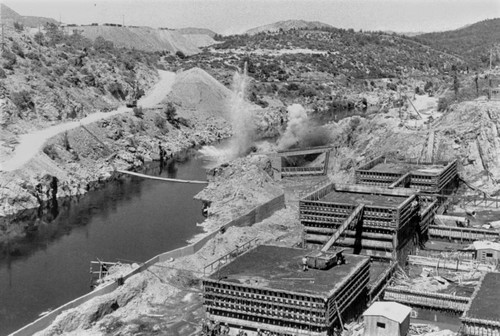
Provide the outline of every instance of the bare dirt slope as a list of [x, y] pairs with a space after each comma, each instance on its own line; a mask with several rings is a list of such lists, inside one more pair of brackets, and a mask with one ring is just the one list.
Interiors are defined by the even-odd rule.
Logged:
[[180, 33], [170, 30], [162, 30], [146, 27], [126, 27], [104, 26], [79, 26], [78, 29], [81, 30], [83, 36], [93, 40], [100, 36], [112, 42], [117, 46], [148, 51], [168, 51], [172, 53], [180, 51], [187, 55], [199, 53], [199, 49]]

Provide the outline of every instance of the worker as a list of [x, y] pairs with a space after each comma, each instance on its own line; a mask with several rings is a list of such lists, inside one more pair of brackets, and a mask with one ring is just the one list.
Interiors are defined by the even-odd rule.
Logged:
[[302, 259], [303, 270], [304, 272], [308, 270], [307, 261], [307, 257], [304, 256]]

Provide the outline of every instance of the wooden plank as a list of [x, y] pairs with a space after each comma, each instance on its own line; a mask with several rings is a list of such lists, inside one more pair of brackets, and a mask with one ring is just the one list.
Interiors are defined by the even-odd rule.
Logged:
[[330, 239], [321, 250], [321, 251], [325, 252], [329, 250], [344, 231], [349, 227], [353, 227], [357, 225], [362, 218], [363, 208], [364, 210], [365, 205], [363, 204], [359, 204], [354, 210], [351, 214], [341, 225], [336, 231]]

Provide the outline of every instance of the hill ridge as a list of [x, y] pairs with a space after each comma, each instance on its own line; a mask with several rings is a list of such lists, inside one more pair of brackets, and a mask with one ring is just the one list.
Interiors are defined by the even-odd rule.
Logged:
[[289, 20], [278, 21], [270, 24], [260, 26], [247, 30], [244, 34], [250, 35], [254, 35], [259, 33], [268, 32], [275, 32], [280, 30], [303, 29], [328, 28], [334, 28], [330, 25], [319, 21], [310, 21], [299, 19], [291, 19]]

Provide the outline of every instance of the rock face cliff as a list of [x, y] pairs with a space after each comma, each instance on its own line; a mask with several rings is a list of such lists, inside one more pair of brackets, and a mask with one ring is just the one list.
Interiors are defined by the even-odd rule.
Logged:
[[445, 157], [459, 157], [461, 165], [460, 172], [463, 178], [474, 186], [490, 194], [498, 194], [500, 190], [500, 135], [499, 131], [500, 125], [500, 101], [488, 101], [479, 99], [474, 101], [465, 102], [451, 106], [449, 110], [436, 124], [436, 129], [442, 142], [442, 148], [440, 152]]

